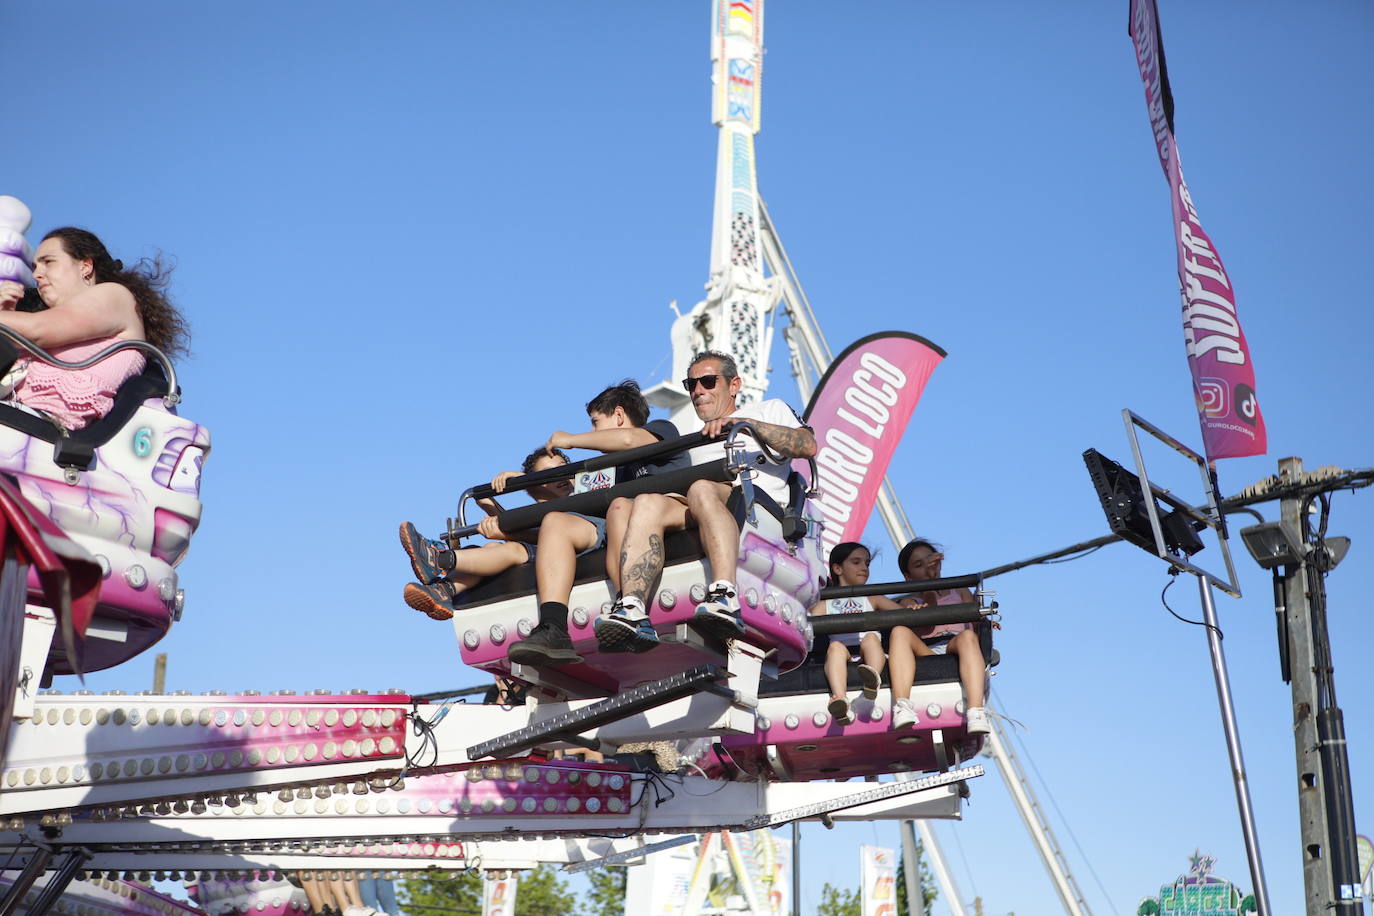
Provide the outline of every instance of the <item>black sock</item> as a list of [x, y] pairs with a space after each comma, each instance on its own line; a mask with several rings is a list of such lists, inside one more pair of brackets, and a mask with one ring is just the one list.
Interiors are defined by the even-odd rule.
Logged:
[[544, 602], [539, 605], [539, 622], [566, 633], [568, 629], [568, 618], [569, 610], [566, 604], [558, 602]]

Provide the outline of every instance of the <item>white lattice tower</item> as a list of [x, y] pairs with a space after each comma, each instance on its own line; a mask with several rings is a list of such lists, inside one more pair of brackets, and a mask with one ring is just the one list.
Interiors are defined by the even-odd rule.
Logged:
[[669, 380], [648, 391], [650, 403], [670, 409], [673, 421], [685, 432], [700, 425], [680, 384], [693, 354], [706, 348], [726, 352], [735, 357], [744, 383], [738, 403], [759, 401], [767, 390], [773, 311], [779, 297], [774, 283], [764, 277], [760, 210], [753, 141], [760, 124], [763, 22], [763, 0], [713, 0], [713, 121], [719, 129], [710, 272], [705, 299], [675, 321], [672, 328], [673, 370]]

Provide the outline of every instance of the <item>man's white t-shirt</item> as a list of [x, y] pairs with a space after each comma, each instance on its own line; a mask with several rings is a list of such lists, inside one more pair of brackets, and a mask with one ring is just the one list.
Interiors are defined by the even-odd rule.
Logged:
[[[745, 456], [750, 465], [758, 470], [752, 482], [769, 495], [781, 506], [786, 506], [788, 498], [787, 478], [791, 471], [791, 459], [779, 464], [771, 464], [754, 445], [755, 441], [748, 433], [741, 433], [741, 441], [746, 445]], [[756, 420], [775, 425], [790, 428], [801, 428], [802, 424], [791, 408], [781, 399], [770, 399], [738, 408], [731, 416], [735, 419]], [[692, 465], [720, 460], [725, 457], [724, 439], [691, 449], [690, 453]]]

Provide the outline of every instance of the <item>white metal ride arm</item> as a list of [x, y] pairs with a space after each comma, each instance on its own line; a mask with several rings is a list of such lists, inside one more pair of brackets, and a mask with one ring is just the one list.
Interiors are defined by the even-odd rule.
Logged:
[[[500, 860], [578, 862], [626, 852], [626, 847], [566, 841], [580, 837], [647, 837], [728, 829], [752, 829], [829, 814], [838, 819], [958, 818], [961, 806], [959, 782], [982, 774], [981, 767], [928, 775], [911, 782], [878, 784], [722, 782], [692, 776], [631, 774], [610, 765], [558, 762], [502, 761], [459, 771], [409, 777], [386, 784], [318, 786], [314, 789], [252, 795], [224, 805], [156, 805], [101, 809], [45, 835], [50, 843], [86, 849], [94, 855], [87, 870], [210, 870], [252, 868], [303, 868], [414, 870], [472, 860], [491, 844], [499, 844]], [[0, 853], [37, 841], [37, 830], [0, 832]], [[236, 857], [232, 865], [215, 859], [223, 854]]]
[[772, 313], [777, 301], [776, 287], [764, 277], [754, 143], [760, 124], [764, 0], [713, 0], [712, 71], [713, 92], [712, 119], [719, 129], [710, 268], [705, 298], [686, 314], [678, 317], [672, 326], [673, 368], [670, 379], [645, 392], [651, 404], [669, 409], [674, 423], [685, 432], [701, 426], [679, 381], [685, 375], [691, 355], [704, 349], [723, 351], [735, 357], [743, 383], [738, 404], [760, 401], [765, 393], [772, 338]]

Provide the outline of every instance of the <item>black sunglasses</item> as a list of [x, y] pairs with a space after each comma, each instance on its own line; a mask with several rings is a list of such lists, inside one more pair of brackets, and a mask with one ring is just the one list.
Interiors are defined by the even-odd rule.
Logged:
[[689, 377], [682, 380], [682, 384], [685, 390], [691, 394], [699, 383], [705, 390], [713, 390], [721, 376], [717, 374], [709, 374], [697, 377]]

